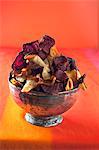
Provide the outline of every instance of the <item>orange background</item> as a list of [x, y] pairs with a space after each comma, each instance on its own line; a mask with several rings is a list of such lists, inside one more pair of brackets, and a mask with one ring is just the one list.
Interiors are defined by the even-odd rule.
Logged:
[[72, 49], [63, 49], [62, 51], [65, 55], [70, 56], [76, 59], [78, 65], [81, 72], [87, 74], [85, 81], [87, 85], [87, 91], [82, 91], [77, 98], [77, 101], [73, 107], [68, 111], [62, 114], [64, 118], [63, 122], [59, 125], [55, 127], [48, 128], [44, 128], [32, 125], [28, 123], [24, 120], [24, 112], [14, 101], [11, 96], [9, 92], [8, 83], [7, 79], [11, 68], [10, 68], [14, 57], [15, 57], [17, 50], [16, 48], [0, 48], [0, 69], [0, 83], [0, 150], [56, 150], [99, 150], [99, 49]]
[[4, 46], [19, 47], [24, 43], [30, 41], [40, 38], [43, 34], [48, 34], [55, 38], [57, 46], [63, 48], [65, 47], [70, 48], [78, 48], [87, 47], [96, 48], [99, 46], [98, 43], [98, 0], [0, 0], [0, 46]]

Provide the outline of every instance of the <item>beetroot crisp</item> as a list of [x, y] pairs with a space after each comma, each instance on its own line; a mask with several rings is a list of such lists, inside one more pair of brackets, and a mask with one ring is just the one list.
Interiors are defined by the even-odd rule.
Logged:
[[86, 86], [84, 82], [85, 74], [83, 75], [82, 76], [77, 67], [74, 59], [63, 55], [59, 53], [55, 46], [55, 40], [51, 37], [47, 35], [45, 35], [39, 40], [37, 40], [29, 43], [23, 44], [23, 46], [22, 50], [16, 57], [12, 65], [12, 70], [10, 74], [10, 82], [14, 85], [21, 88], [21, 92], [27, 93], [36, 91], [37, 92], [41, 92], [49, 94], [56, 94], [60, 92], [72, 90], [76, 88], [82, 88], [84, 91], [86, 88]]

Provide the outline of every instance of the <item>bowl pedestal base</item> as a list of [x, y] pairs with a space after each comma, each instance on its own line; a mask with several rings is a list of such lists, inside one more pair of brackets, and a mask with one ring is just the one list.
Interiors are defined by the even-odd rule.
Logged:
[[61, 123], [63, 119], [64, 118], [60, 115], [48, 117], [35, 117], [30, 114], [31, 113], [26, 113], [25, 116], [25, 120], [30, 123], [37, 126], [48, 127], [55, 126]]

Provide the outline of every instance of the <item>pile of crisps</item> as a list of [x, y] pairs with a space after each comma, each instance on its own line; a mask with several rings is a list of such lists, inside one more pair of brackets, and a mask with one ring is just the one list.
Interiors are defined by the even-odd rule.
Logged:
[[84, 82], [85, 74], [83, 75], [80, 73], [75, 63], [75, 60], [69, 57], [67, 57], [59, 53], [55, 46], [55, 40], [49, 36], [48, 35], [44, 35], [40, 40], [32, 41], [34, 42], [24, 44], [23, 47], [22, 51], [18, 54], [14, 61], [12, 65], [12, 70], [10, 74], [10, 82], [16, 86], [21, 88], [21, 92], [26, 92], [26, 93], [35, 91], [40, 92], [51, 94], [55, 94], [59, 92], [68, 91], [77, 88], [81, 88], [84, 90], [86, 90], [86, 86]]

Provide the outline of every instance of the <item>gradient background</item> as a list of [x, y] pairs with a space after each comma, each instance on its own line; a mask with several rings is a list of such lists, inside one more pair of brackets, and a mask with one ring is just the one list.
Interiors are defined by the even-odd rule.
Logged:
[[[99, 29], [98, 25], [99, 13], [99, 0], [40, 0], [0, 0], [0, 150], [54, 150], [73, 150], [77, 149], [86, 150], [99, 150], [99, 37]], [[64, 120], [61, 125], [55, 127], [49, 128], [43, 128], [31, 125], [27, 123], [24, 119], [24, 112], [14, 101], [11, 96], [9, 92], [8, 83], [8, 76], [11, 69], [11, 65], [15, 57], [17, 52], [21, 49], [23, 43], [33, 41], [31, 40], [39, 39], [43, 34], [47, 34], [55, 38], [58, 50], [68, 56], [72, 57], [76, 60], [81, 72], [87, 74], [85, 81], [88, 87], [86, 92], [82, 91], [81, 92], [78, 97], [77, 103], [67, 112], [63, 114]]]
[[20, 47], [24, 42], [31, 41], [40, 37], [44, 34], [48, 34], [55, 38], [57, 43], [57, 46], [61, 47], [74, 48], [80, 48], [84, 47], [84, 48], [88, 47], [95, 48], [98, 46], [98, 14], [98, 0], [0, 0], [0, 46], [13, 46]]

